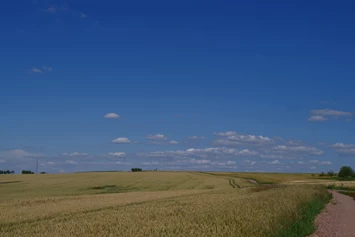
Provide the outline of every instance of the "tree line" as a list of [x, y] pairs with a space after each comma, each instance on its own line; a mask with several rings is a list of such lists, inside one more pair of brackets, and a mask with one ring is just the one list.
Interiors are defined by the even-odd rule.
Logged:
[[16, 172], [12, 170], [11, 171], [9, 170], [0, 170], [0, 174], [13, 174]]
[[338, 173], [336, 173], [331, 170], [330, 170], [326, 172], [321, 172], [319, 175], [319, 177], [323, 177], [328, 176], [332, 178], [333, 177], [338, 177], [343, 179], [350, 178], [355, 178], [355, 173], [353, 168], [349, 166], [342, 166]]
[[22, 170], [22, 172], [20, 173], [25, 174], [33, 174], [35, 173], [30, 170]]

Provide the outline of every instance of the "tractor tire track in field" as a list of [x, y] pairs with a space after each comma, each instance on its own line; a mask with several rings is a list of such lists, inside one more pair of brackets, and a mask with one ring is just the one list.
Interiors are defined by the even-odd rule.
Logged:
[[199, 180], [198, 182], [193, 185], [190, 186], [189, 189], [194, 189], [195, 187], [204, 183], [204, 180]]
[[234, 179], [235, 178], [228, 179], [229, 181], [229, 185], [233, 187], [234, 188], [241, 188], [241, 186], [236, 183]]
[[168, 186], [163, 190], [168, 190], [172, 188], [178, 187], [178, 186], [183, 184], [191, 180], [192, 178], [192, 176], [188, 176], [188, 178], [184, 179], [176, 184]]

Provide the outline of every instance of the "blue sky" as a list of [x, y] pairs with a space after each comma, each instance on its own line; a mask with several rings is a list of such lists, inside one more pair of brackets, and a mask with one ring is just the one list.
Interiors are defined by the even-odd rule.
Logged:
[[35, 160], [39, 158], [40, 170], [54, 173], [93, 170], [127, 170], [134, 166], [149, 169], [297, 172], [318, 172], [330, 169], [337, 170], [343, 165], [355, 165], [354, 112], [355, 64], [355, 21], [353, 1], [298, 1], [293, 3], [282, 1], [191, 1], [85, 0], [43, 0], [5, 2], [0, 10], [1, 30], [0, 45], [1, 59], [0, 82], [0, 169], [35, 169]]

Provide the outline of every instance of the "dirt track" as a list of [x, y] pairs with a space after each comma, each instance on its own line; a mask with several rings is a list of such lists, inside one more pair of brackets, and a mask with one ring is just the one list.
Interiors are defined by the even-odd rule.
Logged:
[[352, 198], [334, 191], [332, 191], [334, 199], [328, 204], [324, 210], [316, 219], [317, 231], [312, 237], [355, 237], [355, 200]]

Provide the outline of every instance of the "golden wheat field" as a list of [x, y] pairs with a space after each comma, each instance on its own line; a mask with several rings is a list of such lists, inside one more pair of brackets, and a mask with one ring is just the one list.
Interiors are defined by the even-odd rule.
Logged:
[[[243, 174], [227, 173], [168, 172], [109, 172], [105, 173], [84, 173], [52, 175], [0, 175], [0, 236], [89, 236], [222, 236], [279, 236], [276, 234], [298, 218], [298, 210], [303, 204], [312, 201], [315, 197], [326, 194], [325, 189], [310, 185], [284, 185], [263, 187], [248, 181], [249, 178], [262, 179], [259, 175], [251, 174], [243, 179]], [[271, 179], [270, 174], [263, 179]], [[297, 177], [302, 180], [304, 176]]]

